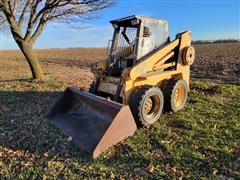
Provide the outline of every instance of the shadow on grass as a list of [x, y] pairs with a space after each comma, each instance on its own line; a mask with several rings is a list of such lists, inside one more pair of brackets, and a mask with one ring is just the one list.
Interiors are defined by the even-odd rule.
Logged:
[[[237, 177], [239, 166], [239, 146], [235, 139], [239, 139], [239, 132], [233, 120], [238, 114], [231, 111], [231, 107], [235, 103], [237, 108], [239, 103], [238, 98], [233, 103], [231, 98], [223, 104], [212, 100], [210, 103], [207, 98], [205, 100], [198, 92], [202, 89], [209, 89], [209, 87], [197, 85], [190, 98], [195, 102], [189, 101], [184, 114], [180, 112], [178, 114], [169, 116], [163, 116], [161, 124], [157, 123], [151, 128], [147, 130], [142, 129], [137, 131], [135, 135], [130, 138], [123, 143], [116, 146], [103, 154], [98, 159], [93, 161], [91, 157], [79, 148], [75, 143], [67, 141], [68, 137], [59, 130], [50, 124], [44, 115], [48, 110], [50, 106], [62, 92], [44, 92], [28, 91], [24, 92], [12, 91], [0, 91], [0, 150], [5, 149], [10, 152], [3, 154], [3, 162], [12, 163], [16, 171], [22, 166], [21, 162], [31, 159], [28, 154], [33, 155], [34, 167], [30, 172], [42, 176], [49, 162], [53, 161], [57, 161], [63, 164], [66, 168], [62, 170], [64, 174], [68, 172], [88, 177], [99, 176], [105, 173], [106, 178], [112, 171], [117, 174], [129, 177], [146, 176], [152, 176], [153, 179], [161, 176], [165, 177], [170, 175], [178, 177], [178, 174], [184, 173], [187, 175], [201, 177], [216, 176], [211, 174], [217, 170], [219, 175], [224, 174], [230, 177]], [[225, 86], [220, 90], [229, 93], [238, 92], [235, 86]], [[149, 173], [149, 166], [154, 163], [157, 167], [155, 173]], [[225, 118], [226, 115], [230, 115], [234, 117], [230, 124], [230, 120]], [[13, 160], [11, 154], [17, 154], [16, 151], [21, 154]], [[210, 105], [208, 111], [204, 109], [206, 104]], [[220, 119], [217, 125], [212, 124], [216, 120]], [[171, 170], [181, 165], [180, 170]], [[217, 133], [212, 130], [219, 126]], [[215, 118], [209, 122], [209, 117]], [[204, 119], [203, 123], [197, 119]], [[20, 163], [19, 167], [14, 164]], [[6, 167], [12, 169], [11, 165]], [[208, 112], [211, 116], [206, 116]], [[24, 167], [27, 172], [28, 168]], [[217, 112], [212, 116], [213, 112]]]
[[73, 143], [67, 141], [67, 137], [54, 126], [50, 124], [48, 120], [45, 117], [45, 115], [51, 105], [62, 92], [39, 92], [31, 91], [25, 92], [7, 91], [0, 91], [0, 146], [14, 150], [23, 150], [26, 152], [28, 152], [41, 155], [46, 154], [50, 157], [58, 156], [64, 158], [75, 157], [79, 158], [83, 160], [90, 160], [91, 158], [88, 154], [82, 151]]
[[[64, 135], [61, 131], [51, 124], [49, 122], [44, 116], [51, 105], [62, 92], [38, 92], [30, 91], [26, 92], [6, 91], [0, 91], [0, 149], [2, 152], [9, 151], [4, 154], [3, 162], [9, 162], [16, 163], [24, 161], [29, 161], [32, 157], [34, 160], [34, 168], [31, 170], [35, 173], [43, 173], [45, 170], [36, 171], [33, 169], [48, 167], [50, 161], [57, 161], [65, 164], [65, 167], [76, 174], [80, 174], [84, 173], [84, 176], [88, 176], [93, 177], [94, 175], [99, 176], [98, 168], [105, 167], [111, 176], [111, 170], [116, 171], [120, 171], [117, 166], [121, 165], [125, 168], [120, 170], [127, 174], [131, 174], [134, 176], [147, 175], [147, 167], [151, 161], [139, 153], [138, 153], [129, 146], [125, 144], [119, 144], [115, 147], [104, 153], [98, 158], [94, 159], [87, 153], [79, 148], [78, 145], [73, 142], [68, 142], [68, 137]], [[15, 156], [15, 160], [12, 160], [12, 156], [7, 154], [21, 154]], [[79, 167], [85, 167], [84, 171]], [[92, 172], [91, 168], [96, 170]], [[136, 172], [132, 170], [137, 169]], [[12, 168], [17, 169], [15, 166]]]
[[[92, 156], [79, 148], [73, 141], [69, 142], [67, 136], [61, 131], [49, 122], [45, 117], [45, 115], [52, 104], [63, 92], [43, 92], [29, 91], [25, 92], [13, 91], [0, 91], [0, 146], [16, 151], [20, 150], [42, 156], [48, 156], [49, 159], [56, 157], [65, 159], [69, 158], [73, 158], [81, 162], [92, 162]], [[110, 149], [110, 156], [103, 153], [103, 156], [97, 158], [107, 166], [116, 160], [120, 162], [129, 162], [131, 155], [127, 157], [119, 157], [119, 151], [123, 151], [122, 155], [130, 152], [125, 152], [126, 149], [124, 144], [120, 144], [115, 151], [114, 148]], [[142, 161], [146, 158], [137, 157], [140, 158], [137, 160], [136, 157], [131, 157], [137, 161]]]

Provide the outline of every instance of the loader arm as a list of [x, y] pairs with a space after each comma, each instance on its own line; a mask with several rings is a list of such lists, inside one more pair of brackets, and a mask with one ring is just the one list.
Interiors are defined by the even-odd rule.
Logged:
[[[155, 70], [163, 68], [167, 68], [169, 66], [175, 65], [177, 64], [168, 63], [170, 64], [165, 64], [165, 63], [168, 59], [172, 57], [181, 51], [182, 49], [191, 45], [191, 33], [190, 31], [186, 31], [177, 35], [177, 38], [159, 50], [156, 51], [151, 53], [145, 57], [144, 58], [143, 56], [144, 60], [139, 60], [139, 64], [138, 62], [131, 70], [130, 73], [130, 77], [132, 81], [136, 80], [137, 78], [142, 76], [144, 74], [155, 71]], [[179, 49], [178, 52], [174, 51], [179, 45]]]

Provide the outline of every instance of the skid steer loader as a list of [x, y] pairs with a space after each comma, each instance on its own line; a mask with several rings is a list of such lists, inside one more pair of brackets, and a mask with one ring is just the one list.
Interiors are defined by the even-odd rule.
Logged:
[[97, 64], [94, 69], [95, 79], [88, 92], [72, 88], [67, 88], [60, 98], [55, 102], [47, 114], [47, 118], [54, 124], [68, 135], [83, 149], [91, 153], [94, 159], [103, 151], [115, 144], [134, 134], [135, 130], [140, 126], [149, 126], [160, 119], [161, 114], [164, 108], [168, 111], [177, 111], [183, 108], [186, 102], [189, 89], [190, 65], [194, 62], [195, 54], [194, 48], [191, 45], [191, 32], [187, 31], [177, 34], [174, 40], [170, 41], [167, 21], [158, 19], [139, 16], [132, 16], [121, 19], [110, 21], [114, 29], [113, 41], [109, 47], [109, 55], [108, 60]]

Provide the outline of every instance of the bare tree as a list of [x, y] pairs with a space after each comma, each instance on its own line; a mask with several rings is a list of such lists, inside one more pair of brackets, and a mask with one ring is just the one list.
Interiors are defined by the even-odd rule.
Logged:
[[70, 22], [74, 23], [75, 20], [83, 18], [88, 18], [98, 11], [108, 7], [113, 4], [114, 0], [0, 0], [0, 25], [7, 24], [13, 37], [26, 59], [29, 65], [34, 79], [43, 79], [43, 72], [39, 63], [38, 59], [33, 50], [33, 45], [44, 29], [49, 22], [57, 21], [66, 23]]
[[2, 14], [0, 12], [0, 27], [3, 23], [4, 25], [5, 20]]

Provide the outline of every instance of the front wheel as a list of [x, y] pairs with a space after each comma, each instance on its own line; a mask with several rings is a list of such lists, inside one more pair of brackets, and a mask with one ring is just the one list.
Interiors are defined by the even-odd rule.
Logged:
[[134, 117], [142, 126], [149, 126], [158, 120], [159, 120], [160, 117], [163, 109], [164, 101], [163, 93], [162, 93], [161, 89], [160, 89], [156, 87], [142, 87], [140, 88], [135, 90], [133, 93], [129, 104]]

